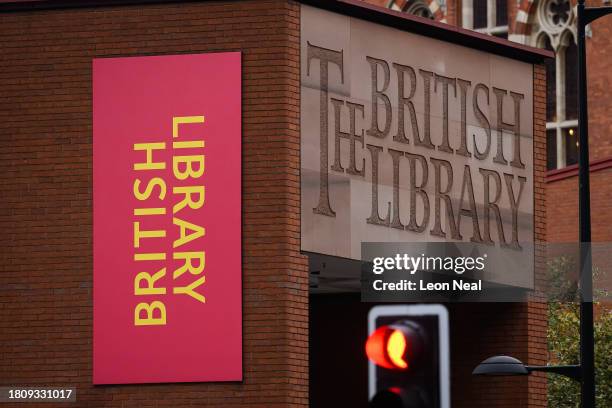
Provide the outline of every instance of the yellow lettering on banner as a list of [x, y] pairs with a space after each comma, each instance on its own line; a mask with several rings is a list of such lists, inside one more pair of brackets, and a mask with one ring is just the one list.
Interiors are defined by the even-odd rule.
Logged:
[[195, 288], [196, 289], [205, 282], [205, 276], [202, 277], [188, 286], [182, 287], [176, 287], [172, 290], [174, 294], [186, 294], [203, 303], [206, 303], [205, 297], [199, 293], [195, 292]]
[[204, 141], [181, 141], [177, 142], [173, 142], [173, 149], [181, 148], [204, 148], [205, 144], [204, 145]]
[[[188, 206], [192, 209], [198, 209], [202, 207], [204, 203], [205, 190], [205, 186], [183, 186], [179, 187], [173, 187], [173, 194], [183, 194], [184, 196], [180, 202], [176, 203], [173, 207], [173, 214], [175, 214], [179, 211]], [[197, 199], [195, 202], [192, 197], [192, 193], [193, 195], [197, 194]]]
[[[173, 254], [173, 259], [175, 260], [179, 259], [184, 260], [184, 264], [173, 272], [173, 280], [179, 277], [188, 270], [192, 275], [197, 275], [201, 273], [204, 269], [205, 265], [205, 252], [203, 251], [201, 252], [178, 252]], [[198, 265], [194, 267], [192, 260], [198, 259]]]
[[165, 260], [166, 258], [166, 253], [146, 253], [142, 254], [134, 254], [134, 260], [137, 261], [150, 261]]
[[[178, 239], [173, 242], [173, 248], [177, 248], [194, 240], [205, 235], [205, 228], [191, 223], [175, 217], [172, 223], [180, 228], [180, 235]], [[194, 231], [191, 233], [187, 234], [188, 230]]]
[[[206, 303], [206, 297], [197, 289], [206, 282], [204, 274], [206, 259], [204, 251], [172, 252], [172, 259], [178, 262], [172, 274], [173, 279], [192, 275], [177, 286], [167, 284], [169, 270], [166, 261], [170, 254], [162, 252], [133, 253], [134, 261], [156, 261], [160, 263], [152, 267], [148, 264], [144, 267], [138, 266], [133, 282], [135, 296], [162, 296], [170, 294], [187, 295], [202, 303]], [[168, 142], [148, 143], [137, 143], [132, 146], [140, 161], [133, 163], [134, 170], [164, 170], [170, 165], [176, 181], [201, 178], [205, 171], [205, 155], [195, 153], [203, 153], [205, 145], [205, 140], [184, 140], [191, 138], [191, 128], [179, 129], [180, 125], [193, 124], [204, 124], [205, 116], [172, 117], [172, 144], [173, 154], [180, 151], [181, 155], [173, 156], [171, 165], [165, 155]], [[151, 173], [150, 178], [146, 177], [135, 178], [133, 182], [133, 195], [140, 202], [132, 207], [133, 215], [139, 217], [156, 216], [164, 216], [170, 212], [166, 202], [162, 202], [172, 186], [173, 201], [172, 214], [176, 214], [186, 208], [197, 210], [203, 208], [205, 201], [205, 185], [185, 186], [173, 186], [167, 183], [160, 174]], [[134, 308], [134, 326], [144, 326], [167, 325], [167, 310], [164, 301], [157, 300], [139, 303]], [[133, 222], [134, 248], [146, 247], [146, 238], [161, 238], [161, 241], [150, 241], [157, 243], [164, 243], [168, 236], [166, 228], [155, 225], [147, 224], [148, 220], [159, 220], [154, 218], [134, 218]], [[173, 242], [173, 248], [181, 247], [204, 236], [206, 232], [204, 227], [184, 220], [175, 216], [172, 223], [179, 228], [178, 237]], [[183, 134], [182, 139], [177, 140], [179, 133]], [[182, 250], [193, 249], [188, 246]], [[188, 284], [191, 279], [195, 280]]]
[[134, 209], [134, 214], [135, 216], [148, 215], [165, 215], [166, 213], [166, 208], [162, 207], [160, 208], [138, 208]]
[[145, 238], [162, 238], [166, 236], [166, 230], [140, 230], [140, 222], [134, 222], [134, 247], [139, 249], [140, 245], [140, 239]]
[[140, 192], [139, 187], [141, 183], [141, 179], [135, 179], [133, 189], [135, 198], [141, 201], [147, 200], [150, 196], [155, 186], [158, 186], [160, 190], [158, 197], [160, 200], [164, 200], [166, 193], [166, 184], [163, 179], [158, 177], [154, 177], [148, 182], [144, 192]]
[[[202, 176], [204, 172], [205, 165], [204, 161], [206, 157], [203, 155], [192, 155], [188, 156], [173, 156], [173, 172], [175, 177], [179, 180], [184, 180], [190, 177], [196, 179]], [[181, 171], [179, 167], [180, 162], [185, 164], [185, 170]], [[197, 170], [194, 170], [193, 164], [197, 162]]]
[[[166, 268], [163, 268], [152, 276], [147, 272], [141, 272], [137, 274], [134, 280], [134, 295], [159, 295], [166, 294], [166, 288], [160, 287], [155, 288], [155, 282], [162, 278], [166, 275]], [[141, 287], [141, 283], [143, 280], [146, 281], [146, 287]]]
[[173, 117], [173, 138], [177, 138], [179, 133], [178, 130], [179, 124], [200, 123], [204, 123], [206, 117], [202, 116], [187, 116], [185, 117]]
[[[134, 316], [134, 324], [137, 326], [160, 325], [166, 325], [166, 311], [165, 306], [162, 302], [158, 301], [154, 301], [150, 304], [146, 303], [140, 303], [136, 306]], [[155, 310], [159, 310], [160, 317], [155, 318], [154, 315]], [[140, 316], [142, 311], [146, 311], [146, 318], [141, 318]]]
[[166, 162], [153, 162], [153, 150], [164, 150], [167, 145], [163, 142], [159, 142], [157, 143], [138, 143], [133, 145], [134, 151], [146, 151], [146, 163], [135, 163], [133, 167], [135, 171], [136, 170], [160, 170], [166, 168]]

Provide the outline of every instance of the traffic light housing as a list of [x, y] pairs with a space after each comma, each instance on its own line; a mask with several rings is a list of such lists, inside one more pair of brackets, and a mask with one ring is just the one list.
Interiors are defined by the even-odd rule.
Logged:
[[377, 306], [371, 309], [368, 316], [368, 337], [365, 347], [366, 354], [369, 360], [369, 371], [368, 375], [370, 408], [450, 408], [448, 312], [443, 305], [392, 305], [390, 306]]

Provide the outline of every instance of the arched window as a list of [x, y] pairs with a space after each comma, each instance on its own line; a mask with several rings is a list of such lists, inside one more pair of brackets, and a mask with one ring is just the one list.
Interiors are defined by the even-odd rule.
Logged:
[[464, 0], [462, 7], [462, 27], [472, 29], [476, 31], [503, 38], [508, 38], [508, 11], [507, 0]]
[[407, 7], [404, 11], [407, 13], [434, 20], [434, 15], [427, 4], [422, 0], [412, 1], [407, 3]]
[[577, 163], [578, 158], [577, 99], [577, 52], [575, 28], [573, 23], [575, 16], [569, 0], [541, 0], [538, 5], [532, 23], [531, 45], [551, 50], [556, 53], [555, 61], [549, 61], [546, 66], [547, 76], [547, 107], [546, 111], [547, 149], [547, 166], [549, 170], [560, 168]]
[[393, 10], [402, 12], [433, 20], [446, 23], [446, 0], [388, 0], [388, 7]]

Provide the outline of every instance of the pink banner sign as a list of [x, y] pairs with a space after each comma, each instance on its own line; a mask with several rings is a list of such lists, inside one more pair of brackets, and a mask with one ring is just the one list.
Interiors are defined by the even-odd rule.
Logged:
[[100, 384], [222, 381], [240, 381], [242, 377], [241, 248], [241, 71], [240, 52], [204, 54], [95, 59], [93, 63], [94, 237], [94, 298], [93, 383]]

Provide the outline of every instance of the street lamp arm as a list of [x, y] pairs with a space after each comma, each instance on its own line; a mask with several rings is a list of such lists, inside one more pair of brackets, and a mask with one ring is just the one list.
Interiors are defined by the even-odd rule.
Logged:
[[605, 7], [584, 7], [584, 24], [588, 24], [601, 17], [608, 14], [612, 14], [612, 7], [609, 6]]
[[579, 365], [565, 365], [561, 366], [525, 366], [528, 372], [539, 371], [544, 372], [548, 372], [556, 374], [565, 376], [577, 381], [581, 381], [581, 373]]

